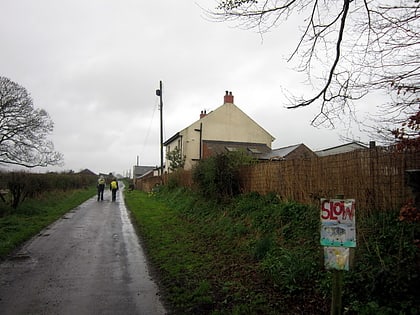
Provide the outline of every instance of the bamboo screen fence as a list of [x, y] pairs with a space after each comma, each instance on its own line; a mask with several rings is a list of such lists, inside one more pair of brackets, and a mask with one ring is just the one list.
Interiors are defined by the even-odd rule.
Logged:
[[281, 198], [287, 200], [292, 200], [304, 203], [314, 203], [319, 202], [319, 198], [333, 198], [337, 195], [342, 195], [346, 198], [356, 199], [359, 209], [370, 210], [377, 210], [398, 209], [412, 197], [411, 189], [406, 184], [405, 171], [409, 169], [420, 169], [420, 152], [394, 152], [381, 148], [362, 150], [305, 160], [295, 160], [261, 163], [241, 169], [241, 182], [244, 192], [256, 191], [263, 194], [274, 192]]
[[[384, 148], [377, 147], [372, 149], [359, 150], [341, 154], [315, 158], [265, 162], [245, 167], [240, 170], [240, 180], [243, 193], [258, 192], [262, 194], [274, 193], [284, 200], [291, 200], [308, 204], [318, 204], [320, 198], [333, 198], [337, 195], [343, 195], [347, 199], [355, 199], [358, 208], [365, 211], [376, 210], [398, 209], [409, 200], [413, 198], [412, 190], [406, 183], [406, 170], [413, 169], [420, 169], [420, 151], [414, 152], [397, 152]], [[177, 182], [189, 187], [193, 185], [191, 172], [187, 171], [177, 175]], [[170, 175], [166, 174], [163, 180], [166, 184]]]

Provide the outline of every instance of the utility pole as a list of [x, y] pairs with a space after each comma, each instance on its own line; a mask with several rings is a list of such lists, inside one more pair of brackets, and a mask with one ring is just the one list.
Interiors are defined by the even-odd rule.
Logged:
[[160, 174], [162, 177], [163, 173], [163, 100], [162, 93], [163, 95], [162, 86], [162, 81], [160, 81], [159, 89], [157, 90], [156, 91], [156, 95], [160, 97], [160, 158], [161, 162], [160, 166]]
[[198, 132], [199, 132], [199, 160], [203, 159], [202, 158], [202, 123], [200, 123], [200, 128], [198, 129], [193, 129]]

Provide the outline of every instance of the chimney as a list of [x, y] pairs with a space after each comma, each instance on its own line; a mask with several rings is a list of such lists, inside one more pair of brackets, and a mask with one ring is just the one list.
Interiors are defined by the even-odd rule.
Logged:
[[224, 98], [224, 103], [233, 103], [231, 104], [235, 103], [233, 101], [234, 96], [233, 98], [232, 92], [230, 92], [226, 91]]
[[206, 110], [202, 111], [201, 111], [200, 115], [200, 119], [201, 119], [207, 115], [206, 112]]

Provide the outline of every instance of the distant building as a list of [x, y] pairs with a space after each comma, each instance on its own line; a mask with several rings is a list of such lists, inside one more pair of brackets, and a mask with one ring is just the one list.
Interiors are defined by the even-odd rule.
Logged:
[[318, 156], [314, 152], [302, 143], [300, 144], [292, 145], [276, 149], [274, 149], [267, 153], [261, 155], [260, 160], [285, 160], [300, 159], [313, 158]]
[[147, 174], [149, 174], [155, 170], [156, 170], [157, 167], [155, 166], [134, 166], [133, 169], [133, 179], [140, 178], [146, 175]]
[[[130, 184], [129, 190], [134, 188], [145, 191], [149, 191], [157, 184], [161, 184], [161, 178], [159, 175], [159, 168], [156, 166], [133, 166], [133, 181], [131, 186]], [[154, 180], [148, 181], [149, 178], [154, 178]]]
[[81, 170], [78, 174], [84, 175], [88, 175], [97, 176], [94, 172], [88, 169], [83, 169], [85, 170]]
[[325, 156], [339, 154], [353, 151], [355, 150], [366, 149], [369, 147], [359, 142], [355, 141], [346, 144], [340, 145], [317, 151], [315, 151], [316, 155], [320, 157]]

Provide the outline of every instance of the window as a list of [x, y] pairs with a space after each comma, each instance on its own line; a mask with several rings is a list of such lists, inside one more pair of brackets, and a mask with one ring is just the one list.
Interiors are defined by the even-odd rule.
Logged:
[[261, 154], [262, 153], [259, 149], [255, 148], [248, 148], [249, 151], [254, 154]]

